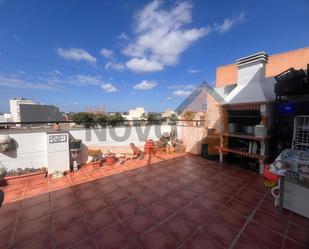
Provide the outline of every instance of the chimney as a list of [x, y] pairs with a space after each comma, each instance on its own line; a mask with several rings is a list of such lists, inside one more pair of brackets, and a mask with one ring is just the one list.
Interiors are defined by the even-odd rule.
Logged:
[[268, 63], [268, 55], [264, 52], [260, 52], [246, 57], [241, 58], [236, 61], [236, 63], [238, 70], [238, 77], [237, 84], [240, 85], [245, 85], [257, 83], [259, 84], [265, 81], [265, 73], [266, 63]]
[[266, 63], [268, 63], [268, 56], [265, 52], [261, 52], [237, 60], [236, 62], [238, 70], [238, 75], [237, 86], [233, 90], [224, 100], [226, 103], [231, 104], [247, 103], [258, 102], [270, 102], [274, 101], [274, 93], [273, 89], [274, 85], [274, 81], [272, 80], [266, 79], [265, 75]]

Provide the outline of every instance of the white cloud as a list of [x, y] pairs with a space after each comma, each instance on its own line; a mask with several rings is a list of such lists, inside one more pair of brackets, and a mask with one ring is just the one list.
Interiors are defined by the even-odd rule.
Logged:
[[0, 76], [0, 86], [13, 88], [28, 89], [45, 90], [49, 90], [58, 91], [59, 89], [55, 82], [49, 81], [41, 83], [35, 83], [31, 82], [18, 78], [9, 76], [1, 75]]
[[60, 75], [61, 75], [61, 72], [57, 70], [54, 70], [54, 73]]
[[171, 100], [172, 98], [173, 97], [169, 96], [165, 99], [167, 100]]
[[191, 91], [181, 90], [176, 90], [171, 93], [175, 96], [189, 96], [191, 93]]
[[128, 61], [127, 60], [126, 67], [129, 69], [137, 73], [141, 73], [154, 72], [160, 71], [164, 69], [164, 66], [159, 62], [154, 60], [152, 61], [148, 60], [145, 58], [134, 58]]
[[148, 90], [153, 88], [158, 85], [157, 84], [157, 83], [153, 81], [150, 81], [144, 80], [138, 84], [134, 85], [133, 89], [138, 90]]
[[111, 50], [104, 48], [100, 50], [100, 55], [106, 58], [113, 58], [114, 56], [114, 52]]
[[216, 24], [214, 25], [214, 29], [220, 33], [220, 34], [224, 33], [228, 31], [234, 26], [239, 23], [240, 23], [245, 20], [245, 16], [244, 12], [243, 12], [238, 15], [239, 16], [228, 18], [225, 19], [222, 24]]
[[78, 75], [76, 75], [69, 78], [69, 83], [80, 86], [89, 86], [102, 85], [104, 82], [100, 76], [80, 75], [82, 74]]
[[110, 70], [115, 70], [121, 72], [125, 70], [125, 67], [122, 63], [118, 63], [114, 61], [111, 61], [107, 63], [106, 62], [105, 69]]
[[109, 83], [107, 84], [105, 84], [101, 85], [101, 88], [106, 92], [115, 92], [119, 90], [111, 84]]
[[128, 41], [132, 40], [124, 33], [121, 33], [118, 37], [119, 39]]
[[177, 84], [169, 86], [170, 89], [192, 89], [196, 88], [196, 86], [191, 84]]
[[26, 74], [26, 72], [22, 70], [18, 70], [17, 73], [24, 75]]
[[80, 103], [76, 101], [72, 103], [75, 105], [78, 105]]
[[188, 72], [192, 74], [200, 73], [201, 71], [202, 70], [194, 69], [190, 69]]
[[127, 47], [123, 51], [124, 54], [134, 58], [127, 62], [128, 68], [136, 72], [154, 72], [163, 70], [165, 66], [174, 65], [178, 63], [179, 57], [188, 47], [196, 41], [205, 36], [209, 33], [210, 28], [186, 28], [186, 26], [191, 23], [191, 17], [192, 5], [187, 2], [179, 2], [170, 9], [168, 10], [163, 9], [161, 1], [155, 0], [144, 7], [142, 10], [138, 11], [135, 17], [135, 32], [136, 36], [133, 42], [129, 43]]
[[84, 61], [85, 61], [92, 64], [97, 62], [95, 61], [97, 61], [95, 57], [93, 56], [88, 52], [82, 49], [76, 48], [71, 48], [67, 49], [61, 48], [57, 48], [56, 51], [57, 55], [67, 60]]

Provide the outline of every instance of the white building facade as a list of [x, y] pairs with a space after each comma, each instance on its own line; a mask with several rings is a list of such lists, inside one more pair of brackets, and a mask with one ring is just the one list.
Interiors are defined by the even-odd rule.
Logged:
[[144, 108], [140, 107], [138, 108], [129, 110], [128, 115], [124, 115], [124, 117], [128, 120], [140, 120], [143, 114], [146, 112]]
[[33, 105], [36, 104], [33, 100], [29, 100], [24, 98], [13, 98], [15, 99], [10, 99], [10, 109], [11, 117], [13, 122], [21, 122], [20, 107], [21, 104]]

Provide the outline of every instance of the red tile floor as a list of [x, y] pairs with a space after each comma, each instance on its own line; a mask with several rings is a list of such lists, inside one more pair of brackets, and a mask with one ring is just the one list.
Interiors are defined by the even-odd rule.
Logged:
[[162, 249], [166, 248], [193, 249], [233, 248], [242, 249], [268, 249], [309, 248], [309, 220], [290, 212], [279, 213], [273, 206], [273, 201], [268, 190], [263, 187], [263, 178], [255, 173], [228, 165], [222, 165], [213, 161], [208, 161], [197, 156], [187, 155], [160, 155], [144, 160], [129, 161], [122, 165], [104, 166], [99, 169], [84, 168], [76, 173], [57, 180], [46, 179], [41, 176], [29, 177], [13, 181], [2, 189], [5, 196], [4, 203], [0, 209], [0, 248], [104, 248], [110, 249], [127, 248]]

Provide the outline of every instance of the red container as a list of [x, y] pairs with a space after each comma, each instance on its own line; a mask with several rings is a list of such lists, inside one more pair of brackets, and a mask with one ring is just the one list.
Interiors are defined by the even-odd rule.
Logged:
[[107, 165], [111, 165], [115, 164], [116, 160], [116, 157], [114, 156], [106, 156], [105, 158], [105, 162]]
[[270, 172], [269, 167], [270, 169], [269, 165], [265, 165], [264, 168], [264, 172], [263, 174], [266, 179], [270, 181], [277, 182], [279, 181], [279, 176]]
[[155, 144], [153, 140], [151, 139], [147, 140], [146, 141], [146, 142], [144, 146], [144, 152], [147, 154], [154, 154], [155, 152]]

